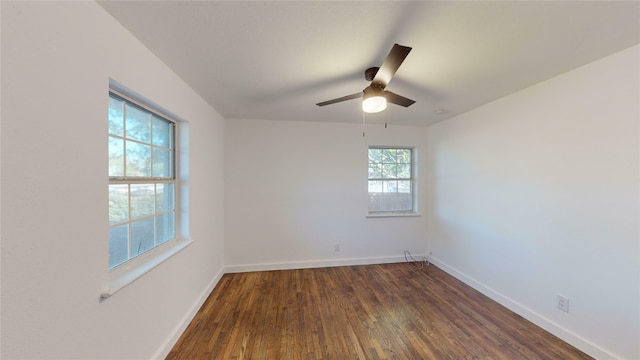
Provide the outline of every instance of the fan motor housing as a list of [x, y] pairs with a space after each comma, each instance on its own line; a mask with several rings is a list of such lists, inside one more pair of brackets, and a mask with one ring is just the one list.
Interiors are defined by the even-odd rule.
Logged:
[[365, 70], [365, 79], [368, 81], [372, 81], [377, 73], [379, 69], [379, 67], [372, 67]]
[[376, 96], [384, 96], [384, 88], [377, 84], [371, 84], [370, 86], [366, 87], [363, 91], [363, 96], [365, 99], [369, 97]]

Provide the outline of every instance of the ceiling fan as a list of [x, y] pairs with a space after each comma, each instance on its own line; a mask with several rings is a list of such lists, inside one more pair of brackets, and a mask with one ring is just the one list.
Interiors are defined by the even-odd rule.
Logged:
[[380, 67], [374, 67], [370, 68], [365, 71], [365, 79], [372, 83], [361, 92], [318, 103], [315, 105], [323, 106], [358, 98], [363, 97], [362, 107], [364, 112], [371, 113], [376, 113], [385, 109], [388, 102], [405, 107], [412, 105], [415, 101], [394, 93], [385, 89], [388, 84], [404, 60], [413, 48], [395, 44]]

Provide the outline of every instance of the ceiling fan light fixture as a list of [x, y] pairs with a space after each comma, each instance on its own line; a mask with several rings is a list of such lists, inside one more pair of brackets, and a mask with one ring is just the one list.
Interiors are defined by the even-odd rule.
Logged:
[[387, 102], [385, 96], [373, 96], [363, 100], [362, 104], [362, 108], [364, 112], [369, 113], [377, 113], [385, 110], [387, 106]]
[[363, 111], [367, 113], [377, 113], [382, 111], [386, 109], [387, 105], [387, 99], [383, 94], [383, 90], [379, 88], [374, 87], [370, 87], [365, 89], [363, 98], [362, 107]]

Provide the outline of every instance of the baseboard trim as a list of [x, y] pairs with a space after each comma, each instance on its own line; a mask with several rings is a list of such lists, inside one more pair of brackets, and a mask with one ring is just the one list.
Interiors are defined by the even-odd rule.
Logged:
[[620, 357], [606, 350], [570, 331], [556, 323], [537, 313], [466, 274], [436, 258], [430, 256], [429, 261], [436, 266], [449, 274], [480, 292], [505, 307], [521, 316], [554, 335], [591, 356], [597, 359], [619, 359]]
[[[258, 271], [285, 270], [311, 268], [332, 267], [345, 266], [366, 265], [403, 262], [406, 261], [404, 256], [391, 256], [387, 257], [352, 258], [344, 259], [331, 259], [323, 260], [301, 261], [289, 262], [269, 263], [265, 263], [242, 265], [227, 265], [224, 272], [231, 273]], [[413, 257], [417, 259], [427, 256], [423, 254], [418, 254]]]
[[223, 267], [216, 275], [203, 291], [179, 323], [172, 333], [173, 335], [164, 342], [160, 349], [151, 359], [165, 359], [179, 339], [202, 306], [210, 294], [218, 283], [225, 272]]

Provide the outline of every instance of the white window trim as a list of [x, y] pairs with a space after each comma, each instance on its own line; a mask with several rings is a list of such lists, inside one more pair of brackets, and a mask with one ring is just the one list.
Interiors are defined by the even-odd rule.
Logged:
[[408, 211], [406, 212], [369, 212], [366, 216], [366, 218], [379, 218], [400, 217], [418, 217], [423, 216], [419, 213], [414, 211]]
[[109, 271], [108, 288], [100, 294], [100, 303], [121, 289], [130, 284], [168, 259], [193, 243], [191, 240], [186, 240], [174, 239], [158, 246], [153, 249], [122, 264]]
[[175, 123], [174, 145], [175, 177], [175, 206], [176, 210], [175, 229], [175, 238], [160, 245], [109, 270], [107, 261], [105, 269], [108, 273], [106, 286], [99, 296], [99, 302], [106, 300], [121, 289], [132, 283], [193, 243], [188, 234], [188, 220], [189, 212], [188, 199], [183, 198], [183, 194], [188, 194], [184, 181], [188, 176], [188, 167], [184, 166], [188, 164], [188, 160], [182, 164], [181, 160], [188, 156], [188, 123], [165, 109], [137, 94], [110, 78], [108, 91], [143, 108], [169, 119]]

